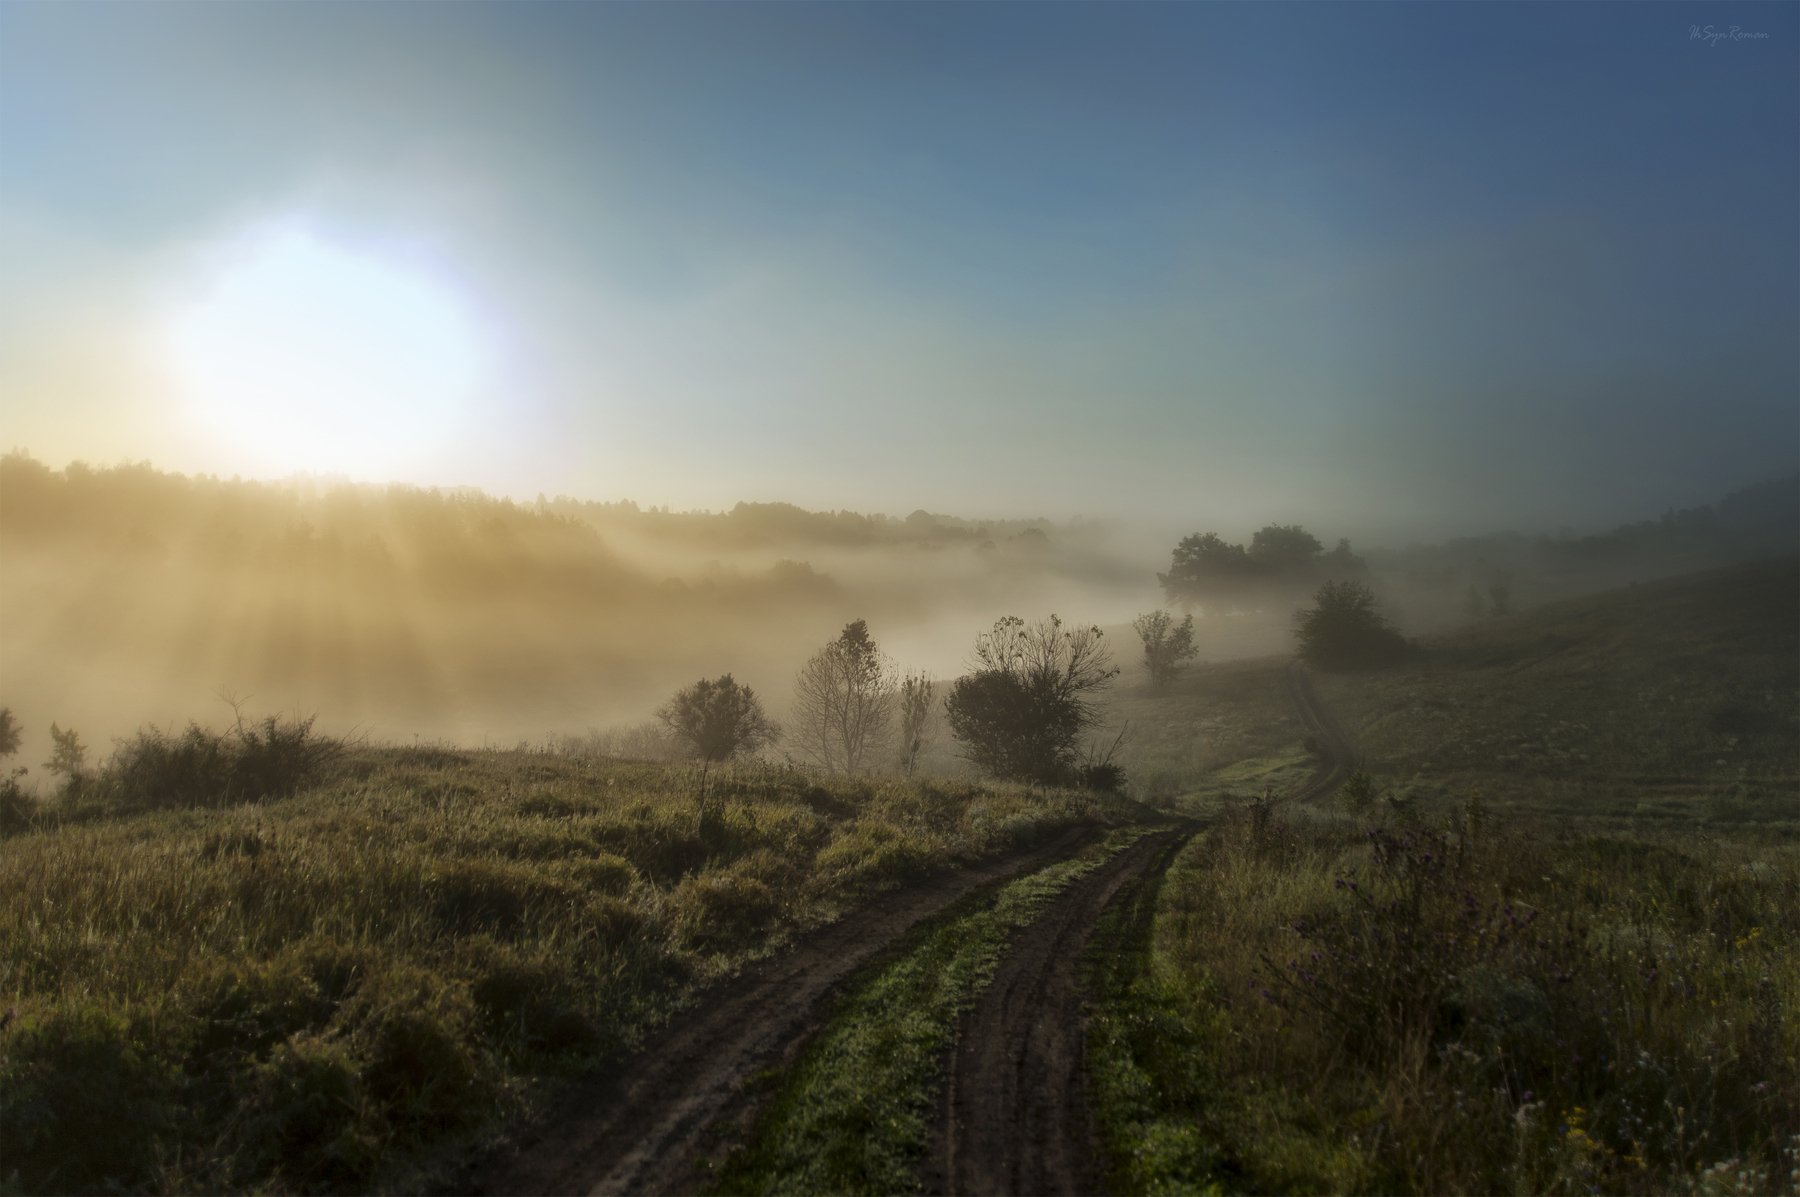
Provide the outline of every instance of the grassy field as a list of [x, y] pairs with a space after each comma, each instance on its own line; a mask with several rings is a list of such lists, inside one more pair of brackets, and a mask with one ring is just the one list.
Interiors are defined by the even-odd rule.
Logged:
[[28, 1191], [320, 1191], [428, 1189], [470, 1146], [534, 1105], [555, 1079], [617, 1057], [697, 990], [807, 928], [914, 875], [1023, 844], [1095, 812], [1084, 797], [955, 783], [827, 782], [778, 766], [741, 766], [711, 775], [705, 819], [696, 802], [698, 775], [679, 767], [524, 753], [469, 753], [423, 748], [352, 751], [329, 778], [281, 801], [49, 823], [6, 839], [0, 865], [0, 1124], [6, 1188]]
[[1800, 846], [1743, 837], [1705, 839], [1621, 832], [1593, 835], [1518, 814], [1458, 833], [1429, 826], [1362, 826], [1348, 819], [1237, 814], [1190, 846], [1167, 877], [1150, 935], [1134, 942], [1113, 941], [1098, 965], [1102, 998], [1089, 1034], [1097, 1109], [1110, 1147], [1116, 1192], [1663, 1193], [1754, 1194], [1794, 1190], [1800, 1171]]
[[1425, 641], [1410, 664], [1378, 673], [1320, 677], [1319, 692], [1359, 742], [1374, 771], [1393, 784], [1440, 796], [1479, 789], [1495, 807], [1568, 815], [1762, 825], [1766, 834], [1800, 834], [1800, 561], [1789, 558], [1646, 584], [1550, 605]]
[[[1563, 602], [1427, 642], [1399, 669], [1320, 678], [1319, 689], [1360, 742], [1376, 784], [1365, 800], [1296, 808], [1239, 804], [1176, 860], [1149, 921], [1119, 921], [1091, 958], [1098, 1002], [1088, 1041], [1098, 1112], [1111, 1152], [1113, 1188], [1122, 1192], [1263, 1192], [1762, 1193], [1800, 1189], [1800, 783], [1796, 563], [1788, 559]], [[1244, 663], [1238, 694], [1270, 689], [1279, 662]]]
[[[1119, 920], [1094, 956], [1090, 1071], [1119, 1191], [1765, 1192], [1799, 1185], [1800, 831], [1800, 568], [1790, 559], [1562, 602], [1430, 640], [1393, 670], [1319, 678], [1319, 692], [1359, 742], [1374, 782], [1367, 800], [1293, 808], [1253, 801], [1294, 785], [1314, 767], [1275, 658], [1194, 668], [1156, 694], [1128, 670], [1108, 702], [1137, 795], [1216, 822], [1181, 854], [1146, 917]], [[139, 745], [136, 774], [98, 780], [47, 819], [16, 803], [0, 815], [0, 1191], [419, 1191], [442, 1185], [468, 1153], [547, 1101], [559, 1080], [613, 1062], [707, 986], [847, 909], [927, 871], [1038, 841], [1074, 821], [1113, 814], [1089, 797], [958, 781], [829, 781], [786, 767], [753, 764], [715, 772], [572, 753], [359, 748], [314, 757], [273, 725], [221, 757], [199, 741]], [[856, 994], [777, 1096], [753, 1143], [718, 1179], [732, 1190], [892, 1187], [918, 1151], [915, 1120], [949, 1016], [1006, 940], [1068, 878], [1052, 868], [970, 922], [944, 921]], [[273, 778], [295, 760], [318, 768], [286, 797], [195, 808], [195, 777]]]

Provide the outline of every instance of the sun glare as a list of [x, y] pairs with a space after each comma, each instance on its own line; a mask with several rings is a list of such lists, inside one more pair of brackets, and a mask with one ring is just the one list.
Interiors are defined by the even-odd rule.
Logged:
[[489, 370], [489, 350], [479, 320], [454, 285], [397, 255], [348, 247], [303, 224], [289, 223], [259, 229], [231, 247], [169, 323], [176, 390], [196, 433], [223, 454], [220, 470], [335, 473], [378, 480], [398, 477], [432, 460], [462, 433]]

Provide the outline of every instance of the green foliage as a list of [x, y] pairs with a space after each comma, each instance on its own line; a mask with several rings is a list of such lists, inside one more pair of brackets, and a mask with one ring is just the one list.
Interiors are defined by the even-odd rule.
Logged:
[[333, 1192], [453, 1189], [445, 1165], [555, 1078], [607, 1064], [704, 985], [907, 876], [1015, 846], [1085, 813], [1066, 797], [991, 786], [938, 787], [893, 781], [830, 782], [793, 769], [740, 764], [713, 769], [716, 821], [706, 836], [694, 823], [682, 769], [640, 763], [527, 754], [349, 748], [339, 767], [283, 804], [150, 810], [126, 819], [43, 821], [8, 842], [0, 878], [0, 991], [21, 1013], [0, 1021], [0, 1168], [26, 1191]]
[[946, 702], [947, 721], [965, 756], [986, 772], [1003, 779], [1056, 784], [1069, 781], [1076, 773], [1078, 739], [1101, 717], [1093, 696], [1117, 674], [1096, 627], [1066, 630], [1055, 615], [1033, 626], [1014, 616], [1004, 617], [978, 639], [975, 656], [978, 669], [957, 679]]
[[683, 689], [657, 712], [657, 717], [693, 756], [708, 762], [722, 762], [739, 755], [750, 755], [779, 738], [779, 727], [766, 716], [760, 700], [749, 687], [737, 683], [729, 673], [715, 679], [702, 679]]
[[1408, 645], [1391, 624], [1377, 612], [1375, 594], [1366, 584], [1352, 580], [1324, 582], [1314, 594], [1315, 605], [1296, 614], [1296, 634], [1301, 658], [1323, 669], [1344, 670], [1374, 667], [1396, 661], [1405, 655]]
[[1189, 613], [1178, 625], [1168, 611], [1159, 610], [1137, 616], [1133, 626], [1142, 643], [1145, 666], [1150, 675], [1153, 688], [1163, 690], [1175, 677], [1186, 662], [1197, 656], [1198, 650], [1194, 642], [1193, 616]]
[[1797, 1164], [1790, 1128], [1800, 1124], [1799, 1009], [1800, 860], [1792, 846], [1581, 832], [1517, 819], [1483, 828], [1489, 817], [1472, 798], [1446, 832], [1420, 822], [1357, 833], [1340, 821], [1313, 818], [1259, 831], [1251, 811], [1231, 819], [1185, 851], [1169, 875], [1142, 966], [1115, 967], [1093, 1040], [1100, 1086], [1121, 1105], [1102, 1107], [1116, 1166], [1133, 1192], [1218, 1187], [1241, 1191], [1645, 1193], [1777, 1189]]
[[1337, 797], [1346, 812], [1358, 819], [1366, 819], [1374, 811], [1377, 788], [1373, 779], [1366, 771], [1358, 770], [1350, 775], [1339, 789]]
[[158, 1140], [175, 1124], [177, 1077], [170, 1063], [144, 1044], [142, 1034], [117, 1015], [93, 1005], [71, 1003], [67, 1008], [29, 1017], [4, 1032], [4, 1054], [0, 1060], [0, 1133], [6, 1170], [29, 1192], [66, 1192], [137, 1189], [156, 1161]]
[[63, 730], [53, 722], [50, 729], [53, 747], [51, 758], [42, 766], [50, 773], [63, 776], [71, 783], [78, 782], [82, 776], [87, 750], [74, 729]]
[[151, 727], [120, 746], [95, 781], [92, 793], [112, 808], [131, 811], [216, 806], [286, 797], [319, 778], [345, 751], [341, 741], [313, 734], [313, 718], [282, 721], [272, 717], [218, 734], [192, 724], [178, 737]]

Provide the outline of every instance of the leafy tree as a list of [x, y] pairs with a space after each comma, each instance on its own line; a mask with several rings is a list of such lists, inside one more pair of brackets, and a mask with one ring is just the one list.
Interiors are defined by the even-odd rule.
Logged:
[[1325, 581], [1314, 594], [1315, 606], [1296, 613], [1296, 634], [1302, 659], [1325, 669], [1353, 669], [1383, 664], [1399, 658], [1406, 652], [1406, 643], [1392, 624], [1377, 612], [1375, 594], [1365, 583], [1352, 580]]
[[80, 741], [75, 729], [62, 730], [53, 722], [50, 729], [53, 745], [51, 759], [44, 764], [44, 768], [54, 774], [66, 775], [71, 781], [79, 780], [85, 761], [87, 749]]
[[911, 776], [916, 769], [920, 755], [931, 739], [934, 728], [934, 686], [929, 676], [923, 673], [909, 673], [901, 681], [899, 693], [900, 719], [900, 767], [903, 774]]
[[977, 639], [973, 671], [956, 681], [946, 702], [947, 721], [965, 756], [986, 772], [1005, 779], [1054, 783], [1075, 779], [1078, 770], [1077, 741], [1100, 717], [1093, 695], [1118, 675], [1097, 627], [1067, 630], [1055, 615], [1032, 626], [1015, 616], [1004, 617]]
[[1270, 524], [1255, 533], [1248, 551], [1249, 559], [1268, 573], [1285, 576], [1310, 575], [1323, 548], [1321, 542], [1301, 526]]
[[848, 624], [840, 635], [805, 664], [797, 679], [795, 704], [798, 726], [796, 734], [798, 748], [824, 769], [854, 775], [876, 758], [890, 738], [899, 685], [893, 661], [880, 652], [863, 619]]
[[1169, 602], [1185, 605], [1205, 604], [1227, 601], [1238, 593], [1255, 572], [1255, 567], [1242, 545], [1229, 544], [1214, 532], [1185, 536], [1173, 550], [1169, 572], [1157, 574]]
[[19, 749], [21, 742], [21, 729], [15, 717], [9, 708], [0, 708], [0, 758], [10, 756]]
[[1160, 690], [1172, 680], [1186, 661], [1196, 656], [1198, 651], [1193, 642], [1193, 617], [1190, 613], [1177, 625], [1169, 611], [1158, 610], [1138, 616], [1133, 625], [1143, 644], [1145, 666], [1149, 672], [1153, 688]]
[[720, 762], [741, 754], [752, 753], [778, 739], [779, 727], [766, 717], [760, 700], [750, 688], [736, 682], [729, 673], [716, 679], [703, 679], [681, 690], [655, 714], [690, 754], [706, 762]]
[[1362, 575], [1367, 573], [1367, 562], [1352, 551], [1348, 538], [1340, 538], [1334, 548], [1320, 559], [1320, 564], [1328, 577], [1339, 578]]

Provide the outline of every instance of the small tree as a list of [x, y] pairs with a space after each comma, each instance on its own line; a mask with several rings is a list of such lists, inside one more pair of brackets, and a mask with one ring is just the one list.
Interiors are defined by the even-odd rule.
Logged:
[[901, 681], [899, 695], [900, 717], [900, 767], [903, 774], [910, 777], [915, 771], [921, 754], [930, 741], [935, 728], [934, 698], [934, 685], [929, 676], [923, 673], [909, 673]]
[[51, 773], [66, 776], [72, 784], [80, 781], [87, 751], [74, 729], [62, 730], [53, 722], [50, 729], [53, 746], [52, 758], [43, 765]]
[[1169, 684], [1187, 661], [1197, 655], [1198, 649], [1194, 644], [1193, 617], [1190, 613], [1177, 625], [1168, 611], [1158, 610], [1138, 616], [1133, 625], [1143, 644], [1144, 663], [1150, 675], [1152, 687], [1160, 691]]
[[847, 625], [840, 635], [805, 664], [796, 681], [795, 711], [798, 728], [795, 738], [798, 749], [828, 771], [856, 774], [877, 758], [890, 737], [898, 689], [897, 673], [892, 661], [880, 652], [863, 619]]
[[0, 708], [0, 758], [8, 757], [17, 752], [21, 744], [21, 729], [15, 717], [9, 708]]
[[765, 716], [760, 700], [749, 687], [737, 683], [729, 673], [713, 680], [703, 679], [679, 691], [655, 714], [690, 755], [709, 763], [724, 761], [740, 754], [753, 753], [778, 739], [779, 727]]
[[1377, 612], [1375, 595], [1368, 586], [1355, 580], [1327, 581], [1315, 593], [1315, 606], [1296, 613], [1296, 633], [1301, 658], [1324, 669], [1353, 669], [1383, 664], [1399, 658], [1406, 652], [1406, 643], [1393, 626]]
[[1029, 627], [1020, 617], [1005, 616], [977, 640], [973, 672], [955, 681], [945, 706], [951, 732], [962, 745], [964, 756], [989, 773], [1005, 779], [1057, 783], [1073, 780], [1077, 773], [1077, 742], [1082, 733], [1099, 721], [1099, 712], [1092, 696], [1118, 674], [1095, 626], [1067, 631], [1055, 615]]

